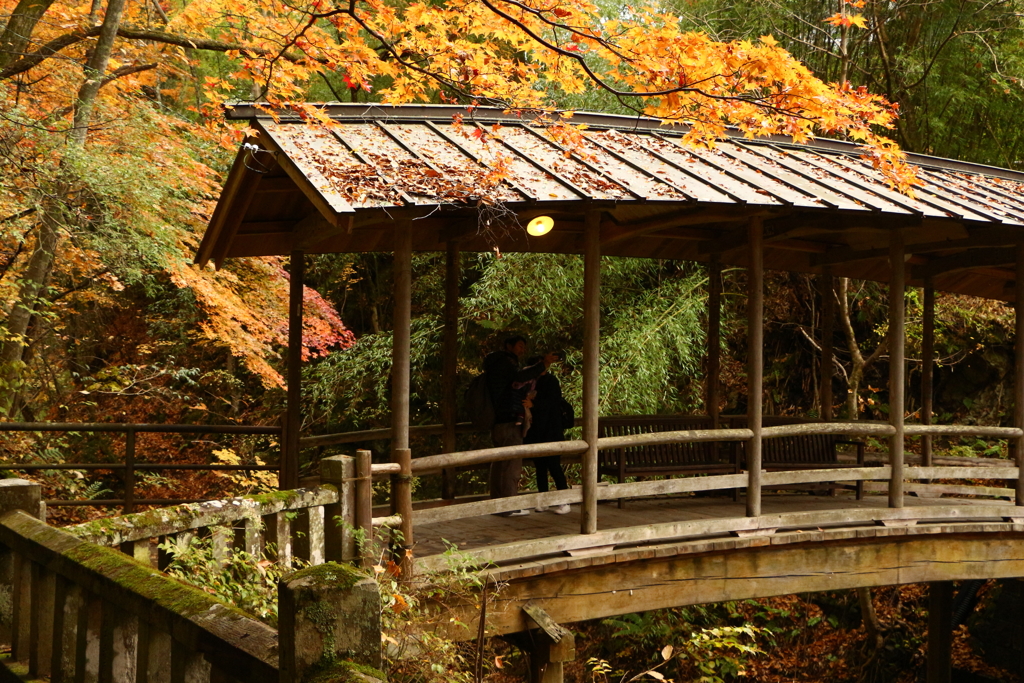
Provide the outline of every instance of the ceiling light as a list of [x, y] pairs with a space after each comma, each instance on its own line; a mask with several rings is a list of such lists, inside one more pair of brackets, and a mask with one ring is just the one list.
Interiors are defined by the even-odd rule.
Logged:
[[553, 219], [548, 216], [539, 216], [530, 221], [527, 227], [527, 231], [530, 235], [537, 236], [541, 236], [546, 234], [552, 230], [554, 223]]

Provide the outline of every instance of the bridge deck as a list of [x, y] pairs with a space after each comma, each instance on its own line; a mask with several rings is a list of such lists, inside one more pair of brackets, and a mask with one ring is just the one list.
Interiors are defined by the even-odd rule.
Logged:
[[[502, 517], [490, 515], [416, 526], [415, 556], [422, 558], [437, 555], [445, 551], [446, 542], [466, 551], [504, 544], [580, 533], [579, 505], [575, 505], [569, 514], [557, 515], [550, 512], [536, 513], [521, 517]], [[745, 517], [745, 504], [730, 497], [707, 497], [683, 496], [629, 501], [624, 509], [619, 509], [614, 503], [599, 505], [598, 522], [599, 531], [672, 522], [735, 518]], [[859, 501], [850, 493], [844, 493], [835, 496], [798, 494], [763, 495], [762, 515], [841, 510], [887, 509], [886, 496], [870, 495]], [[905, 507], [1006, 505], [1006, 501], [977, 499], [947, 498], [921, 498], [906, 496]], [[523, 557], [511, 562], [528, 559]]]

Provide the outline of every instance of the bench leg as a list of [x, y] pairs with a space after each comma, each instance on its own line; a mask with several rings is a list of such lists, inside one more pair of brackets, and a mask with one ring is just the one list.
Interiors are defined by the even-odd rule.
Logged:
[[[619, 448], [618, 451], [618, 483], [624, 483], [626, 478], [624, 449]], [[619, 498], [617, 501], [618, 509], [624, 509], [625, 498]]]

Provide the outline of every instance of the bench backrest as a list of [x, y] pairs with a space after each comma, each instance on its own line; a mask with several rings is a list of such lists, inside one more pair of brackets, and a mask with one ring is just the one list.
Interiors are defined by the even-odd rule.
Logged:
[[[766, 465], [777, 464], [817, 464], [838, 462], [837, 444], [844, 437], [834, 434], [822, 434], [767, 438], [762, 440], [762, 463]], [[812, 419], [792, 417], [764, 416], [761, 421], [764, 427], [817, 422]], [[745, 415], [727, 418], [730, 428], [746, 428], [747, 422]]]
[[[723, 461], [717, 443], [709, 442], [635, 446], [622, 449], [626, 468], [652, 468], [719, 463]], [[605, 417], [599, 419], [599, 437], [636, 435], [672, 431], [711, 429], [713, 425], [711, 418], [704, 416], [678, 415]], [[599, 466], [603, 468], [615, 467], [618, 463], [618, 449], [599, 450]]]

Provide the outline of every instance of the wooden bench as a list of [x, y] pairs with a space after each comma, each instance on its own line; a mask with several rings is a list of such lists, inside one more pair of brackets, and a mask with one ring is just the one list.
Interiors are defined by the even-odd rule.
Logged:
[[[598, 473], [616, 476], [618, 483], [623, 483], [627, 477], [638, 477], [683, 474], [735, 473], [740, 472], [735, 450], [720, 442], [697, 442], [635, 446], [598, 450]], [[599, 437], [627, 436], [662, 432], [713, 429], [711, 417], [686, 415], [653, 415], [649, 416], [634, 416], [604, 417], [599, 419]]]
[[[742, 442], [701, 442], [637, 446], [598, 450], [598, 473], [614, 476], [620, 484], [628, 477], [662, 476], [691, 473], [696, 474], [739, 473], [745, 465], [745, 448]], [[762, 469], [769, 470], [822, 469], [864, 466], [864, 442], [846, 440], [840, 435], [824, 434], [769, 438], [762, 441]], [[636, 435], [668, 431], [713, 429], [711, 417], [688, 415], [637, 416], [607, 417], [599, 419], [599, 437]], [[763, 426], [771, 426], [815, 422], [811, 419], [767, 416], [763, 418]], [[838, 457], [839, 446], [848, 444], [857, 446], [857, 465], [841, 463]], [[747, 426], [747, 416], [722, 416], [719, 428], [743, 429]], [[856, 486], [858, 499], [862, 497], [863, 484], [859, 481]], [[830, 483], [824, 486], [830, 490], [846, 487]]]

